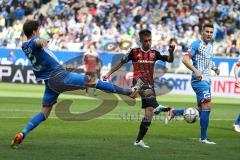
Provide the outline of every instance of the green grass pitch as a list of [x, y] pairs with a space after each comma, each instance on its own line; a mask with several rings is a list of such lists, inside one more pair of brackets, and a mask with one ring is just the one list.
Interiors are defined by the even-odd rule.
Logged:
[[[65, 121], [58, 118], [55, 113], [55, 108], [49, 119], [43, 123], [36, 129], [27, 136], [23, 143], [19, 148], [14, 150], [10, 148], [10, 143], [15, 134], [23, 128], [32, 116], [40, 111], [41, 107], [41, 99], [44, 87], [40, 85], [26, 85], [20, 84], [0, 83], [0, 160], [42, 160], [46, 159], [51, 160], [74, 160], [78, 159], [85, 160], [146, 160], [154, 159], [163, 160], [198, 160], [202, 159], [221, 160], [240, 160], [240, 134], [232, 131], [232, 125], [237, 116], [240, 112], [240, 99], [235, 99], [217, 98], [213, 97], [213, 109], [211, 113], [210, 125], [208, 131], [209, 137], [217, 143], [217, 145], [207, 145], [198, 143], [199, 131], [199, 122], [192, 124], [188, 124], [180, 119], [176, 119], [167, 126], [164, 125], [163, 120], [164, 114], [155, 118], [144, 141], [150, 145], [150, 149], [135, 148], [133, 145], [139, 126], [141, 117], [143, 112], [140, 108], [140, 101], [138, 100], [134, 106], [129, 106], [123, 101], [119, 99], [117, 107], [107, 114], [92, 120], [86, 121]], [[59, 102], [68, 99], [74, 101], [69, 111], [76, 114], [89, 111], [95, 109], [101, 102], [101, 98], [102, 92], [98, 91], [100, 95], [94, 98], [78, 95], [64, 94], [59, 97]], [[189, 106], [195, 106], [195, 97], [191, 96], [167, 95], [157, 97], [161, 104], [172, 106], [179, 108]], [[111, 94], [103, 94], [107, 97], [111, 98]]]

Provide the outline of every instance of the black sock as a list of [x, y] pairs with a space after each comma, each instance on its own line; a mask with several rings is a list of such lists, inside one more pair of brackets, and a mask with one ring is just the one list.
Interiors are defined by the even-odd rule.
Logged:
[[151, 121], [148, 119], [144, 117], [142, 120], [142, 123], [141, 121], [139, 132], [137, 137], [136, 142], [138, 142], [143, 139], [143, 138], [146, 134], [150, 125], [151, 125]]

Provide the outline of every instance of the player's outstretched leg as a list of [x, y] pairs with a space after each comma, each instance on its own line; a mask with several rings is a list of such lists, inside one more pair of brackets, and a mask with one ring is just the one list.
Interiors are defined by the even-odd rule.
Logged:
[[234, 131], [239, 132], [240, 134], [240, 114], [239, 114], [237, 119], [233, 125]]
[[168, 112], [167, 116], [165, 118], [165, 124], [168, 125], [173, 118], [177, 116], [182, 116], [184, 112], [184, 109], [170, 109]]
[[[94, 88], [109, 92], [114, 93], [121, 94], [135, 98], [138, 96], [138, 91], [135, 89], [129, 88], [131, 89], [122, 88], [112, 84], [113, 83], [105, 82], [95, 78], [88, 75], [71, 72], [65, 71], [58, 75], [53, 78], [50, 78], [48, 81], [49, 84], [54, 91], [61, 93], [61, 92], [74, 90], [81, 89], [88, 87]], [[60, 83], [60, 87], [59, 85]]]
[[138, 97], [139, 93], [138, 95], [138, 90], [135, 88], [128, 89], [124, 88], [122, 88], [111, 83], [102, 81], [100, 80], [99, 79], [96, 83], [95, 87], [98, 89], [105, 91], [114, 93], [121, 94], [128, 96], [132, 97], [130, 98], [134, 98]]

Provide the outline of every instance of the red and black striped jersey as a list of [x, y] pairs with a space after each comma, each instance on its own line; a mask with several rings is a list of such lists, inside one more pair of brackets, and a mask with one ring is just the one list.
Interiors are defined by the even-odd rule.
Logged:
[[154, 49], [151, 49], [145, 52], [140, 48], [133, 48], [121, 59], [122, 63], [126, 63], [131, 60], [133, 64], [134, 74], [133, 76], [134, 78], [141, 77], [143, 78], [152, 85], [153, 85], [154, 81], [153, 82], [153, 77], [155, 62], [158, 60], [167, 61], [168, 57], [169, 56], [164, 55], [160, 55], [162, 54], [158, 51]]

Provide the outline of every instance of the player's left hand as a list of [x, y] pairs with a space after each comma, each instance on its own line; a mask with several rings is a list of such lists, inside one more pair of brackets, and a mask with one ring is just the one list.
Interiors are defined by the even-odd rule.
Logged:
[[215, 70], [215, 72], [218, 76], [220, 73], [220, 69], [219, 68]]
[[172, 53], [175, 49], [175, 45], [169, 45], [169, 50], [168, 48], [169, 53]]
[[240, 81], [236, 81], [235, 84], [236, 87], [240, 87]]

